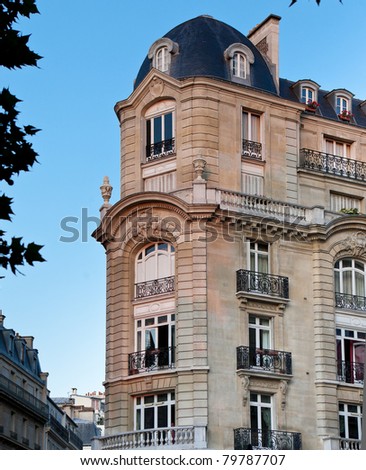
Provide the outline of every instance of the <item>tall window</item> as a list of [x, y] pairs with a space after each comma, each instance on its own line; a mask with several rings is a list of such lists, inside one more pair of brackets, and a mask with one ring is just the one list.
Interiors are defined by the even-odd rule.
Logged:
[[170, 427], [175, 425], [175, 392], [168, 392], [154, 395], [148, 395], [135, 398], [135, 430], [144, 430]]
[[360, 405], [343, 403], [339, 403], [339, 419], [340, 437], [347, 439], [355, 439], [360, 440], [362, 435], [362, 406]]
[[361, 261], [349, 258], [345, 258], [336, 262], [334, 270], [335, 284], [335, 292], [345, 294], [366, 297], [365, 264]]
[[269, 318], [261, 317], [253, 315], [249, 315], [249, 356], [250, 366], [260, 367], [264, 366], [263, 361], [265, 358], [262, 353], [264, 349], [271, 349], [271, 321]]
[[252, 441], [251, 443], [253, 447], [271, 447], [272, 414], [272, 396], [266, 394], [250, 393], [250, 413], [252, 436]]
[[244, 140], [249, 140], [255, 142], [260, 142], [260, 115], [251, 112], [243, 111], [242, 114], [242, 135]]
[[137, 256], [136, 263], [136, 271], [135, 275], [136, 285], [136, 297], [139, 298], [153, 295], [166, 293], [174, 291], [175, 254], [175, 248], [170, 244], [162, 242], [158, 242], [149, 245], [142, 250]]
[[155, 67], [159, 70], [163, 72], [167, 72], [169, 68], [169, 54], [168, 47], [164, 46], [157, 50], [155, 60]]
[[[146, 351], [144, 369], [150, 369], [164, 367], [173, 367], [175, 362], [175, 314], [164, 314], [142, 319], [135, 320], [136, 328], [136, 351]], [[137, 368], [139, 368], [137, 363]]]
[[269, 257], [268, 244], [260, 242], [250, 242], [250, 248], [249, 246], [250, 254], [250, 270], [255, 272], [268, 273], [269, 271]]
[[337, 114], [339, 114], [343, 111], [349, 111], [349, 100], [346, 98], [341, 96], [337, 96], [336, 99], [336, 110]]
[[363, 383], [364, 379], [365, 347], [366, 332], [364, 332], [340, 328], [336, 328], [337, 355], [337, 363], [338, 379], [343, 382], [350, 383]]
[[246, 78], [246, 57], [243, 53], [237, 52], [236, 51], [233, 55], [232, 60], [232, 72], [233, 76], [244, 79]]
[[174, 153], [174, 135], [173, 116], [173, 112], [169, 112], [154, 116], [146, 120], [146, 157], [147, 161], [153, 160], [165, 156], [170, 155]]

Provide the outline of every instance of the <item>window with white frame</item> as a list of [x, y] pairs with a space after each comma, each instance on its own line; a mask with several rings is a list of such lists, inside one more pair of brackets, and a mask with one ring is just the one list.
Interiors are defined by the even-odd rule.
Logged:
[[337, 328], [336, 331], [337, 357], [337, 372], [338, 380], [348, 383], [363, 383], [364, 379], [365, 347], [366, 332], [342, 328]]
[[336, 110], [337, 114], [341, 114], [344, 111], [350, 111], [349, 106], [349, 102], [348, 98], [341, 96], [337, 95], [339, 96], [336, 96]]
[[329, 154], [343, 157], [350, 158], [351, 154], [351, 144], [337, 140], [328, 138], [326, 138], [325, 141], [326, 153]]
[[316, 101], [315, 98], [314, 90], [311, 88], [306, 86], [302, 86], [301, 89], [301, 102], [308, 104], [314, 101]]
[[262, 161], [261, 127], [261, 121], [260, 114], [251, 112], [243, 109], [242, 114], [242, 156], [245, 157]]
[[153, 43], [149, 50], [148, 54], [148, 58], [152, 61], [152, 66], [160, 71], [165, 73], [169, 73], [172, 57], [179, 52], [179, 45], [170, 39], [165, 37], [159, 39]]
[[267, 243], [254, 241], [249, 243], [249, 270], [262, 273], [269, 273], [269, 247]]
[[241, 43], [233, 43], [225, 50], [224, 55], [225, 59], [230, 62], [230, 67], [231, 77], [233, 81], [237, 80], [237, 81], [246, 83], [250, 83], [250, 67], [254, 62], [254, 55], [250, 48], [245, 45]]
[[246, 78], [246, 57], [243, 53], [239, 52], [235, 52], [233, 55], [232, 60], [232, 72], [233, 76], [244, 79]]
[[170, 65], [168, 46], [164, 46], [159, 48], [156, 52], [155, 61], [155, 67], [159, 70], [163, 72], [167, 72], [169, 69], [169, 63]]
[[146, 351], [145, 357], [140, 355], [140, 361], [144, 360], [145, 364], [141, 365], [137, 364], [136, 368], [140, 368], [149, 369], [165, 367], [174, 367], [175, 359], [175, 314], [163, 314], [146, 318], [136, 319], [135, 324], [136, 338], [135, 340], [137, 352]]
[[265, 365], [263, 361], [266, 361], [266, 356], [263, 355], [263, 351], [271, 349], [271, 319], [266, 317], [249, 314], [249, 362], [250, 366], [255, 367], [262, 367]]
[[174, 276], [175, 264], [175, 249], [171, 244], [163, 242], [157, 242], [149, 245], [141, 250], [137, 256], [136, 265], [136, 281], [137, 283]]
[[339, 403], [339, 425], [340, 437], [346, 439], [350, 439], [361, 440], [362, 436], [362, 406], [360, 405], [348, 403]]
[[146, 430], [171, 427], [175, 425], [175, 394], [172, 390], [171, 392], [159, 393], [160, 394], [140, 396], [134, 398], [135, 420], [135, 430]]
[[149, 117], [146, 118], [146, 161], [149, 161], [173, 154], [175, 150], [174, 131], [174, 127], [173, 112], [172, 111]]
[[336, 262], [334, 268], [335, 292], [352, 296], [358, 296], [365, 297], [366, 295], [365, 263], [356, 259], [350, 258], [345, 258]]
[[271, 447], [271, 433], [273, 421], [273, 409], [272, 396], [268, 394], [263, 394], [251, 392], [250, 395], [250, 405], [251, 437], [251, 445], [254, 447]]

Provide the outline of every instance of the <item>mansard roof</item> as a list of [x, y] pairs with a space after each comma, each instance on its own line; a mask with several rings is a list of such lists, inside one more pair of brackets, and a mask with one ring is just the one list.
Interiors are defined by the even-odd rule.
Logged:
[[[203, 15], [187, 21], [175, 27], [164, 36], [178, 45], [178, 53], [172, 54], [169, 73], [171, 77], [181, 80], [185, 78], [197, 76], [214, 78], [231, 81], [230, 64], [225, 56], [225, 52], [232, 44], [241, 44], [250, 50], [254, 57], [254, 61], [251, 67], [251, 86], [260, 89], [277, 94], [275, 83], [267, 63], [259, 51], [247, 37], [234, 28], [207, 15]], [[146, 56], [135, 81], [135, 88], [140, 84], [152, 68], [152, 59]]]

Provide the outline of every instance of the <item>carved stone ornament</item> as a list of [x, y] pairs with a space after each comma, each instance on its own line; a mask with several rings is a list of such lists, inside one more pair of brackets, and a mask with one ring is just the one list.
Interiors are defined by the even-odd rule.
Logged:
[[343, 249], [349, 254], [353, 257], [357, 257], [362, 256], [366, 254], [366, 233], [360, 231], [356, 232], [345, 239], [342, 243]]
[[288, 385], [287, 381], [283, 380], [282, 379], [280, 383], [281, 401], [281, 406], [282, 410], [284, 410], [286, 405], [286, 401]]
[[162, 95], [164, 88], [164, 84], [162, 80], [156, 77], [155, 76], [150, 84], [150, 92], [153, 97], [157, 97]]
[[195, 181], [205, 181], [203, 177], [202, 176], [206, 166], [206, 162], [203, 158], [199, 157], [200, 158], [196, 158], [193, 162], [194, 171], [196, 175], [196, 177]]
[[249, 397], [249, 394], [250, 378], [246, 375], [241, 375], [241, 380], [243, 392], [243, 405], [244, 407], [248, 404], [247, 403]]
[[105, 202], [103, 203], [108, 205], [110, 200], [113, 188], [112, 187], [109, 183], [109, 179], [106, 175], [103, 179], [103, 183], [100, 187], [102, 197], [104, 201]]

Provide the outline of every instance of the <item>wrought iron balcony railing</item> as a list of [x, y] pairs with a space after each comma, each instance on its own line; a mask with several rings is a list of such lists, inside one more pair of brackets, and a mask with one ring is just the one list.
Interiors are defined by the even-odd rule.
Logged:
[[135, 293], [136, 299], [138, 299], [155, 295], [169, 293], [174, 292], [175, 288], [175, 280], [174, 276], [169, 276], [171, 277], [167, 277], [148, 281], [142, 282], [135, 284]]
[[289, 281], [287, 277], [268, 274], [259, 272], [240, 269], [237, 272], [237, 292], [259, 293], [282, 298], [287, 299], [289, 298]]
[[242, 157], [244, 157], [256, 160], [262, 161], [262, 145], [261, 143], [243, 139], [242, 142]]
[[364, 384], [364, 363], [345, 361], [337, 361], [337, 377], [339, 381], [347, 383], [358, 384]]
[[348, 309], [355, 310], [366, 311], [366, 297], [355, 295], [336, 292], [335, 295], [335, 304], [336, 308]]
[[302, 442], [301, 437], [301, 433], [278, 430], [269, 430], [245, 428], [234, 429], [234, 450], [261, 449], [286, 450], [301, 450]]
[[35, 397], [23, 388], [13, 382], [6, 377], [0, 373], [0, 393], [2, 392], [11, 396], [15, 400], [26, 408], [36, 413], [46, 421], [48, 414], [48, 406], [44, 403]]
[[309, 170], [343, 177], [361, 181], [366, 181], [366, 162], [351, 159], [346, 157], [334, 155], [305, 148], [300, 150], [300, 167]]
[[131, 353], [128, 358], [129, 362], [129, 375], [135, 374], [139, 372], [149, 372], [149, 371], [175, 367], [175, 347], [168, 347], [166, 348], [162, 348], [152, 349]]
[[153, 143], [146, 146], [146, 161], [151, 161], [175, 154], [175, 138], [170, 138], [172, 139], [167, 139], [162, 141]]
[[237, 370], [250, 369], [254, 369], [268, 371], [281, 374], [292, 374], [292, 356], [290, 352], [279, 351], [267, 349], [252, 348], [248, 346], [239, 346], [237, 349]]

